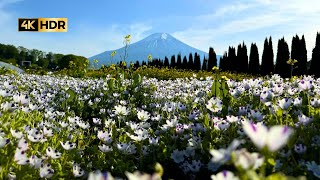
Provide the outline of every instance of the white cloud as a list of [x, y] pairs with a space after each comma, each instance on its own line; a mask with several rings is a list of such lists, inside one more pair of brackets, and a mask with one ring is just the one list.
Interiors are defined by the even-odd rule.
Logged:
[[[246, 3], [239, 3], [235, 5], [229, 4], [211, 13], [212, 14], [201, 15], [195, 18], [198, 20], [197, 26], [193, 26], [188, 29], [182, 31], [178, 31], [172, 34], [189, 44], [198, 48], [206, 52], [209, 46], [213, 46], [218, 54], [223, 54], [225, 50], [227, 50], [229, 45], [236, 46], [244, 40], [248, 47], [252, 42], [256, 42], [259, 48], [260, 55], [262, 54], [264, 38], [271, 35], [273, 39], [274, 52], [276, 52], [278, 40], [284, 36], [289, 45], [291, 46], [292, 37], [296, 34], [300, 35], [305, 34], [306, 44], [307, 42], [308, 57], [311, 57], [312, 51], [315, 41], [317, 30], [320, 30], [320, 26], [319, 22], [320, 16], [320, 2], [316, 0], [297, 1], [287, 0], [278, 1], [274, 0], [252, 0], [250, 4]], [[209, 25], [201, 26], [201, 24], [208, 24], [208, 22], [214, 22], [219, 21], [216, 24], [208, 26]], [[225, 21], [221, 21], [220, 16], [221, 15]]]

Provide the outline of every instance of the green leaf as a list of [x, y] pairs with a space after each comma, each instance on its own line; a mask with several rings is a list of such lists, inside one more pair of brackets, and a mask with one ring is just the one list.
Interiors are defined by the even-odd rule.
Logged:
[[142, 80], [140, 74], [136, 74], [134, 77], [134, 87], [136, 87], [141, 84]]
[[269, 158], [267, 161], [270, 165], [275, 166], [276, 163], [274, 159], [273, 158]]
[[112, 78], [108, 80], [108, 87], [110, 90], [114, 90], [115, 86], [115, 80], [116, 79]]
[[74, 99], [76, 95], [76, 94], [73, 90], [69, 89], [68, 88], [67, 93], [71, 96], [68, 98], [68, 102], [69, 101], [75, 100]]

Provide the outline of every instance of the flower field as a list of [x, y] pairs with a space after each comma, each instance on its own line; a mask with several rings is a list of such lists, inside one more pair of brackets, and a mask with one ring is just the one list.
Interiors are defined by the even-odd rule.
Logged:
[[0, 179], [37, 179], [42, 178], [61, 179], [112, 179], [117, 177], [132, 179], [284, 179], [313, 179], [320, 178], [320, 96], [320, 80], [309, 76], [301, 78], [283, 79], [279, 76], [252, 79], [234, 80], [217, 76], [198, 79], [194, 77], [171, 80], [161, 80], [154, 78], [148, 78], [137, 75], [130, 79], [125, 79], [121, 73], [115, 77], [97, 78], [77, 78], [55, 75], [8, 74], [0, 76]]

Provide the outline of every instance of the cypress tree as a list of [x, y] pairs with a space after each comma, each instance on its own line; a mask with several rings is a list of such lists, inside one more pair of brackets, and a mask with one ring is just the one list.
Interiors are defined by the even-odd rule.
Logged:
[[205, 71], [209, 69], [207, 67], [208, 61], [204, 55], [203, 59], [202, 70]]
[[228, 56], [226, 51], [223, 56], [224, 57], [220, 57], [220, 62], [219, 66], [220, 64], [219, 69], [223, 71], [227, 71], [227, 64]]
[[264, 48], [262, 56], [261, 71], [261, 75], [267, 75], [273, 73], [274, 69], [273, 54], [272, 41], [271, 36], [268, 43], [268, 39], [266, 37], [264, 44]]
[[318, 31], [317, 34], [316, 39], [316, 43], [315, 47], [312, 52], [312, 58], [310, 67], [309, 72], [309, 74], [314, 75], [317, 77], [320, 77], [320, 67], [319, 69], [320, 65], [320, 34]]
[[188, 68], [188, 69], [193, 70], [194, 70], [194, 65], [193, 56], [191, 52], [189, 55]]
[[269, 72], [269, 73], [273, 74], [274, 70], [274, 56], [273, 47], [272, 38], [270, 35], [269, 42], [269, 49], [268, 47], [269, 52], [269, 56], [270, 58], [268, 62]]
[[181, 54], [179, 53], [177, 57], [177, 64], [176, 65], [177, 69], [182, 69], [182, 63]]
[[171, 68], [175, 68], [176, 66], [175, 55], [172, 55], [171, 58], [171, 62], [170, 66]]
[[184, 69], [188, 69], [188, 61], [186, 56], [184, 56], [182, 64], [182, 68]]
[[211, 46], [209, 49], [209, 54], [208, 67], [208, 71], [211, 71], [214, 66], [217, 66], [217, 59], [216, 54], [213, 48]]
[[302, 75], [307, 74], [307, 52], [305, 39], [304, 35], [303, 35], [300, 41], [299, 46], [300, 52], [299, 59], [297, 63], [298, 69], [297, 68], [298, 72], [298, 75]]
[[283, 38], [278, 41], [278, 48], [276, 60], [275, 73], [280, 75], [281, 77], [286, 78], [290, 77], [291, 72], [291, 68], [289, 64], [287, 64], [287, 62], [289, 58], [289, 49], [288, 45], [285, 40], [284, 38]]
[[225, 70], [228, 71], [235, 71], [236, 67], [235, 69], [237, 63], [236, 60], [236, 51], [234, 47], [229, 47], [228, 54], [228, 56], [226, 60], [226, 64], [224, 65], [226, 65]]
[[258, 48], [256, 44], [254, 43], [251, 44], [250, 53], [250, 57], [249, 68], [249, 72], [254, 75], [256, 75], [260, 73], [259, 56], [258, 52]]
[[242, 72], [244, 73], [248, 73], [248, 52], [247, 47], [244, 43], [243, 41], [242, 50]]
[[243, 54], [242, 50], [243, 52], [241, 44], [239, 44], [237, 49], [236, 62], [234, 63], [237, 63], [237, 66], [234, 67], [234, 70], [237, 72], [242, 72], [243, 65], [242, 62], [243, 64], [243, 59], [242, 59], [243, 57], [242, 52]]
[[137, 68], [140, 67], [140, 62], [137, 60], [135, 64], [136, 69]]
[[164, 65], [165, 67], [169, 67], [170, 66], [168, 58], [165, 56]]
[[195, 52], [194, 59], [194, 70], [198, 70], [196, 71], [201, 70], [201, 63], [200, 56], [196, 53], [198, 52]]
[[[299, 50], [300, 52], [299, 47], [299, 43], [300, 41], [298, 35], [294, 36], [293, 36], [292, 40], [291, 49], [291, 59], [294, 60], [294, 59], [298, 61], [299, 63], [299, 54], [300, 54]], [[293, 73], [293, 75], [297, 75], [298, 73], [297, 69], [295, 69]], [[295, 67], [297, 64], [296, 62]]]

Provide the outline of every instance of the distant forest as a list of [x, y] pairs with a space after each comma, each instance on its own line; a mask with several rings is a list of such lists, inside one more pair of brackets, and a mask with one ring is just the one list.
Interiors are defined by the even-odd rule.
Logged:
[[[241, 73], [246, 73], [256, 75], [261, 75], [278, 74], [285, 78], [291, 76], [291, 68], [293, 68], [292, 75], [306, 75], [304, 74], [314, 75], [320, 78], [320, 33], [317, 33], [315, 46], [312, 52], [312, 57], [311, 61], [307, 62], [307, 53], [304, 35], [301, 38], [297, 35], [292, 38], [291, 54], [288, 45], [284, 38], [278, 40], [277, 52], [275, 54], [272, 45], [272, 37], [266, 38], [264, 42], [264, 48], [262, 54], [262, 58], [260, 63], [258, 47], [255, 43], [251, 44], [249, 57], [248, 54], [248, 47], [243, 43], [238, 45], [237, 51], [235, 47], [229, 47], [220, 59], [219, 67], [221, 71], [225, 71]], [[0, 44], [0, 60], [23, 68], [23, 62], [31, 62], [31, 67], [36, 68], [41, 68], [47, 70], [60, 70], [68, 67], [70, 61], [74, 62], [75, 64], [82, 65], [82, 62], [88, 62], [87, 58], [80, 56], [49, 53], [34, 49], [30, 50], [20, 46], [18, 47], [11, 45]], [[148, 62], [144, 61], [136, 61], [134, 65], [137, 67], [145, 65], [160, 67], [167, 67], [179, 69], [202, 70], [211, 71], [214, 66], [217, 66], [217, 58], [214, 49], [210, 46], [208, 59], [204, 57], [203, 61], [201, 62], [200, 57], [197, 53], [182, 57], [180, 54], [169, 57], [164, 57], [164, 59], [154, 59]], [[287, 64], [288, 59], [297, 60], [296, 64]]]

